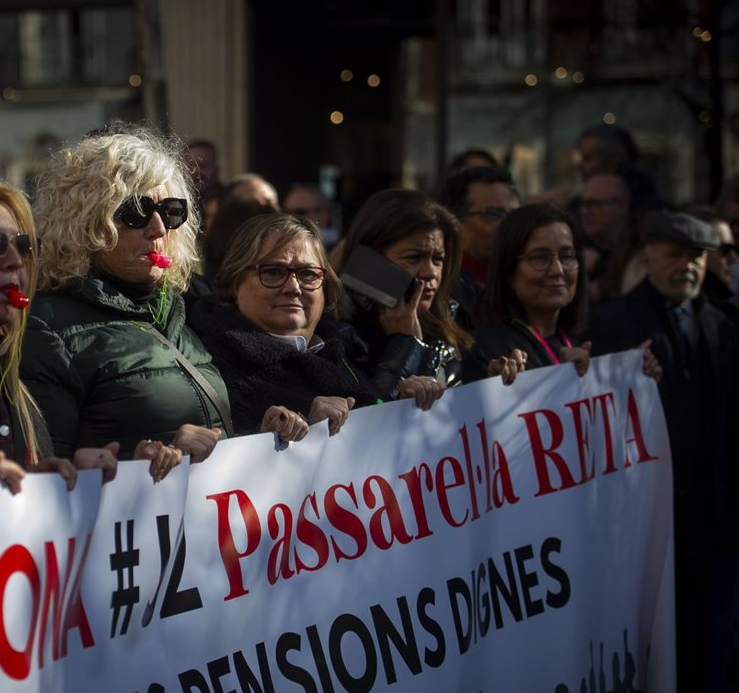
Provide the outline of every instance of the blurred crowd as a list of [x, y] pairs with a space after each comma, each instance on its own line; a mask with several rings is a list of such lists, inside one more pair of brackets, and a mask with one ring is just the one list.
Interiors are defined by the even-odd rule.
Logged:
[[353, 409], [406, 397], [426, 411], [451, 387], [493, 376], [512, 388], [523, 370], [570, 362], [574, 378], [586, 375], [592, 356], [637, 348], [643, 352], [641, 371], [658, 384], [673, 454], [678, 691], [739, 691], [739, 448], [731, 432], [738, 413], [739, 174], [728, 179], [715, 203], [670, 208], [641, 164], [634, 140], [623, 127], [600, 125], [584, 129], [579, 141], [581, 186], [574, 195], [550, 190], [530, 199], [522, 195], [508, 170], [483, 148], [456, 155], [435, 194], [399, 188], [382, 189], [366, 200], [347, 228], [339, 228], [330, 201], [314, 182], [296, 182], [281, 196], [268, 179], [249, 171], [222, 183], [216, 147], [206, 139], [183, 143], [145, 127], [117, 123], [60, 149], [38, 180], [33, 211], [23, 193], [0, 182], [0, 480], [16, 494], [29, 472], [59, 472], [72, 489], [79, 469], [102, 468], [104, 482], [114, 477], [118, 459], [148, 459], [156, 483], [188, 454], [195, 463], [205, 461], [221, 438], [270, 431], [279, 445], [299, 444], [311, 425], [326, 420], [330, 435], [337, 435]]

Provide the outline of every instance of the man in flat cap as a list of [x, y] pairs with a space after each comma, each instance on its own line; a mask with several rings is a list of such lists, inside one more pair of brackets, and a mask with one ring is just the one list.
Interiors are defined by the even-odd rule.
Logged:
[[728, 427], [737, 425], [737, 336], [733, 324], [701, 294], [707, 263], [707, 249], [717, 248], [720, 241], [710, 225], [683, 213], [655, 212], [645, 216], [643, 231], [646, 278], [626, 295], [592, 308], [586, 337], [593, 342], [593, 355], [615, 352], [636, 347], [651, 338], [651, 349], [665, 371], [659, 385], [671, 445], [674, 485], [678, 692], [730, 690], [727, 675], [735, 636], [732, 630], [737, 616], [739, 573], [736, 547], [739, 529], [734, 509], [739, 506], [736, 468], [739, 464], [735, 443], [729, 448]]

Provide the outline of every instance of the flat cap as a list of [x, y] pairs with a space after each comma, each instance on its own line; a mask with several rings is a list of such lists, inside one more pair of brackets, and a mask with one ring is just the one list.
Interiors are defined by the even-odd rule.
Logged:
[[718, 235], [711, 225], [687, 214], [674, 212], [653, 212], [646, 215], [643, 225], [643, 237], [645, 244], [654, 241], [670, 241], [682, 245], [704, 249], [717, 249], [721, 243]]

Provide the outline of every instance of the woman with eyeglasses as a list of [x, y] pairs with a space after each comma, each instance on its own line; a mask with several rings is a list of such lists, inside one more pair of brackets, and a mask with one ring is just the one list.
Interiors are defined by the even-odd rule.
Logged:
[[39, 295], [34, 302], [23, 349], [22, 375], [47, 420], [56, 454], [67, 456], [77, 447], [120, 440], [122, 458], [150, 458], [153, 479], [159, 480], [188, 453], [195, 463], [208, 457], [228, 422], [227, 394], [222, 380], [203, 344], [186, 325], [182, 295], [197, 259], [195, 237], [199, 222], [186, 169], [174, 143], [144, 128], [127, 127], [88, 136], [71, 148], [62, 150], [39, 181], [35, 211], [40, 237]]
[[[583, 376], [589, 367], [591, 342], [579, 343], [577, 337], [584, 321], [587, 301], [586, 278], [581, 268], [583, 240], [577, 227], [565, 211], [549, 203], [526, 204], [509, 213], [501, 224], [494, 239], [488, 281], [479, 303], [478, 325], [473, 332], [475, 343], [463, 361], [465, 382], [501, 374], [504, 383], [511, 384], [522, 370], [569, 362], [573, 363], [579, 376]], [[644, 372], [659, 379], [662, 370], [645, 344]]]
[[310, 219], [281, 214], [257, 216], [242, 224], [233, 234], [224, 259], [214, 281], [213, 295], [196, 303], [191, 314], [192, 324], [213, 356], [228, 388], [236, 432], [245, 434], [275, 429], [285, 441], [303, 439], [310, 425], [327, 419], [331, 436], [339, 431], [352, 408], [376, 403], [382, 395], [370, 379], [349, 361], [336, 322], [328, 316], [341, 297], [341, 284], [329, 264], [318, 227]]
[[101, 468], [107, 481], [115, 475], [117, 445], [113, 443], [101, 449], [76, 450], [73, 457], [74, 464], [67, 459], [54, 457], [48, 431], [35, 403], [19, 377], [19, 364], [21, 353], [21, 343], [26, 323], [26, 312], [33, 294], [36, 278], [37, 246], [31, 208], [22, 192], [0, 181], [0, 367], [2, 374], [0, 381], [0, 480], [14, 493], [19, 491], [26, 471], [58, 471], [71, 489], [75, 484], [76, 468]]
[[414, 190], [388, 189], [375, 194], [363, 204], [352, 223], [344, 242], [337, 266], [339, 273], [359, 246], [367, 246], [417, 279], [412, 295], [401, 297], [394, 307], [385, 307], [355, 291], [347, 291], [347, 297], [340, 306], [339, 317], [351, 326], [354, 345], [353, 352], [357, 364], [369, 373], [384, 395], [391, 398], [414, 396], [420, 408], [427, 409], [443, 394], [444, 389], [461, 383], [461, 351], [472, 343], [469, 334], [453, 320], [453, 311], [456, 304], [449, 296], [458, 274], [461, 260], [460, 224], [449, 211], [422, 193]]
[[504, 383], [511, 384], [520, 370], [573, 361], [580, 376], [588, 369], [590, 344], [578, 345], [576, 337], [584, 318], [586, 303], [585, 273], [579, 270], [583, 248], [582, 237], [567, 214], [553, 205], [541, 203], [525, 205], [509, 213], [502, 221], [494, 238], [487, 284], [479, 302], [478, 317], [479, 326], [472, 332], [476, 342], [464, 360], [464, 381], [470, 381], [501, 374]]

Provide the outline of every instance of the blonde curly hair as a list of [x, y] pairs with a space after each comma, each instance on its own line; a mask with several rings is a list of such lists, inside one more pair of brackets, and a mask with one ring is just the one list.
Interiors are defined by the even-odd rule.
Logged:
[[[118, 230], [114, 222], [114, 214], [124, 200], [132, 196], [143, 196], [154, 187], [161, 186], [167, 196], [187, 199], [188, 219], [182, 226], [169, 232], [165, 240], [167, 253], [174, 260], [167, 274], [168, 287], [183, 292], [198, 261], [196, 238], [199, 228], [199, 215], [189, 174], [181, 154], [182, 145], [175, 137], [165, 137], [143, 126], [119, 126], [113, 131], [104, 131], [84, 138], [75, 146], [61, 150], [47, 170], [39, 177], [34, 212], [41, 244], [38, 291], [59, 290], [69, 279], [90, 274], [92, 254], [114, 250], [118, 241]], [[156, 281], [161, 285], [164, 275], [162, 271]]]
[[[13, 318], [0, 327], [0, 367], [2, 374], [0, 381], [0, 388], [4, 396], [16, 409], [28, 452], [30, 465], [35, 465], [40, 460], [36, 433], [32, 414], [40, 415], [38, 407], [21, 381], [19, 375], [21, 348], [26, 322], [26, 310], [16, 310]], [[33, 217], [29, 203], [21, 191], [0, 180], [0, 203], [7, 208], [16, 222], [21, 233], [31, 236], [33, 249], [31, 257], [24, 262], [27, 278], [26, 295], [32, 300], [37, 277], [37, 245]], [[22, 465], [25, 460], [19, 460]]]

